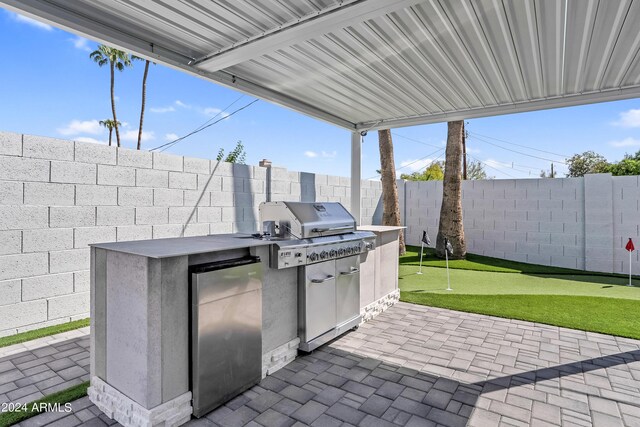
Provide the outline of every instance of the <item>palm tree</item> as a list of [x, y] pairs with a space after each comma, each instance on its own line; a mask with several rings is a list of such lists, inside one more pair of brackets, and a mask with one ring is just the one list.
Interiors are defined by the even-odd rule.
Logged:
[[140, 120], [138, 134], [137, 146], [137, 150], [141, 149], [142, 130], [143, 128], [144, 115], [146, 100], [146, 84], [148, 73], [150, 61], [147, 59], [145, 59], [132, 55], [133, 60], [145, 60], [145, 66], [143, 75], [142, 86], [142, 94], [141, 107]]
[[[389, 226], [401, 226], [397, 185], [391, 133], [389, 129], [384, 129], [378, 131], [381, 168], [380, 172], [381, 176], [383, 203], [383, 213], [382, 224]], [[403, 231], [400, 232], [399, 247], [400, 256], [406, 252]]]
[[449, 257], [453, 259], [464, 259], [466, 255], [466, 246], [463, 223], [462, 198], [462, 193], [461, 189], [462, 179], [461, 171], [462, 167], [462, 141], [464, 129], [463, 121], [448, 122], [448, 134], [446, 147], [443, 189], [443, 197], [440, 214], [439, 227], [436, 244], [436, 252], [437, 256], [444, 258], [446, 249], [445, 244], [446, 237], [451, 244], [453, 252]]
[[119, 71], [123, 71], [125, 67], [130, 67], [132, 64], [129, 54], [123, 51], [104, 45], [99, 45], [98, 48], [88, 56], [101, 67], [109, 63], [110, 71], [110, 88], [111, 102], [114, 126], [116, 131], [117, 147], [121, 146], [119, 131], [119, 123], [116, 114], [114, 88], [115, 68]]
[[[100, 125], [108, 129], [109, 131], [109, 146], [113, 145], [112, 144], [112, 134], [113, 130], [116, 126], [116, 122], [115, 122], [111, 119], [100, 120], [99, 123]], [[122, 123], [118, 122], [117, 122], [118, 127]]]

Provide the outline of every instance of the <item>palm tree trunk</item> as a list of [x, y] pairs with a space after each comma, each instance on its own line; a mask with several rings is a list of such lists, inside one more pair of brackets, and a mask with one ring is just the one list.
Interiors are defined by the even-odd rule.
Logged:
[[436, 255], [445, 258], [445, 238], [449, 239], [454, 253], [448, 257], [452, 259], [464, 259], [466, 255], [466, 244], [464, 235], [461, 186], [462, 182], [461, 169], [462, 153], [463, 121], [448, 122], [448, 131], [443, 188], [443, 197], [440, 214], [439, 227], [436, 244]]
[[[391, 134], [389, 129], [378, 130], [381, 168], [382, 194], [383, 200], [383, 213], [382, 224], [389, 226], [401, 226], [398, 192], [396, 180], [395, 167]], [[399, 252], [402, 256], [406, 251], [404, 239], [404, 234], [401, 230], [399, 244]]]
[[109, 146], [113, 145], [112, 144], [112, 138], [113, 128], [109, 128]]
[[120, 147], [121, 145], [119, 131], [117, 118], [116, 113], [114, 87], [115, 66], [113, 61], [110, 61], [110, 74], [111, 78], [110, 82], [111, 100], [112, 111], [114, 123], [116, 134], [117, 146]]
[[146, 103], [146, 84], [149, 66], [150, 61], [146, 59], [145, 64], [142, 85], [142, 93], [141, 110], [139, 128], [137, 146], [137, 150], [141, 150], [141, 142], [143, 125], [145, 105]]

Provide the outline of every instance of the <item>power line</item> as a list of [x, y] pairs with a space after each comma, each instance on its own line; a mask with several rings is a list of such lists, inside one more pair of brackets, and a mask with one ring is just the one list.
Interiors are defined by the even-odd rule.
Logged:
[[207, 124], [215, 119], [219, 116], [224, 113], [230, 108], [243, 98], [245, 97], [244, 93], [237, 98], [230, 104], [222, 109], [215, 115], [196, 128], [196, 130], [200, 129]]
[[481, 163], [487, 167], [492, 169], [505, 175], [512, 178], [516, 179], [518, 178], [501, 170], [492, 166], [485, 162], [469, 154], [467, 155], [471, 157]]
[[438, 146], [431, 144], [415, 139], [404, 136], [396, 133], [397, 132], [394, 132], [390, 133], [394, 136], [396, 136], [410, 141], [419, 143], [423, 145], [435, 148], [442, 148]]
[[[396, 171], [396, 172], [407, 167], [412, 165], [418, 162], [428, 158], [437, 153], [440, 151], [444, 150], [444, 148], [439, 148], [439, 149], [423, 157], [409, 163], [394, 170]], [[368, 180], [381, 176], [380, 174], [376, 174], [376, 175], [369, 178], [365, 178]], [[436, 160], [442, 156], [442, 153], [431, 163], [432, 165]]]
[[470, 136], [471, 135], [475, 135], [486, 138], [501, 142], [508, 144], [517, 146], [544, 153], [553, 155], [565, 158], [572, 157], [570, 156], [556, 153], [538, 149], [524, 145], [515, 143], [508, 141], [489, 136], [485, 135], [479, 134], [478, 133], [469, 131]]
[[480, 137], [476, 134], [475, 136], [470, 136], [473, 138], [477, 140], [491, 145], [502, 149], [522, 155], [538, 159], [547, 161], [561, 164], [565, 165], [567, 164], [563, 161], [557, 160], [541, 157], [522, 152], [508, 148], [499, 145], [486, 140], [485, 139]]
[[215, 121], [206, 125], [202, 126], [187, 134], [174, 140], [151, 149], [148, 151], [154, 151], [159, 149], [163, 149], [160, 151], [164, 151], [190, 136], [191, 136], [224, 120], [245, 109], [259, 101], [259, 99], [256, 99], [251, 102], [222, 117]]

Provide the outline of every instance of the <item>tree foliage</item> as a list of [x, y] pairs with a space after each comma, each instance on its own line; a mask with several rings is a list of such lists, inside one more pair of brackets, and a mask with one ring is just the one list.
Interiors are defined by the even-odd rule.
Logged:
[[640, 175], [640, 160], [637, 160], [629, 158], [625, 158], [619, 162], [614, 164], [609, 165], [609, 171], [612, 175], [617, 176]]
[[438, 180], [442, 181], [444, 178], [444, 162], [434, 162], [425, 169], [426, 170], [414, 172], [410, 174], [401, 174], [401, 179], [412, 181], [423, 181]]
[[567, 175], [569, 177], [581, 177], [586, 174], [603, 173], [609, 172], [610, 165], [607, 161], [605, 157], [593, 151], [587, 151], [581, 154], [577, 154], [566, 160], [569, 171]]
[[245, 164], [246, 156], [246, 152], [242, 143], [239, 139], [236, 144], [236, 147], [225, 156], [224, 148], [220, 148], [216, 160], [221, 161], [240, 164]]
[[625, 154], [624, 158], [618, 163], [610, 164], [608, 170], [612, 175], [617, 176], [640, 175], [640, 150], [634, 154]]
[[[438, 180], [442, 181], [444, 179], [445, 163], [444, 161], [438, 161], [430, 164], [425, 170], [416, 172], [409, 174], [402, 174], [400, 178], [409, 181], [423, 181]], [[478, 161], [472, 161], [467, 164], [467, 175], [469, 180], [480, 180], [488, 178], [482, 163]]]
[[113, 130], [116, 126], [120, 126], [121, 124], [120, 122], [116, 122], [112, 119], [107, 119], [99, 121], [99, 124], [109, 130], [109, 138], [108, 143], [110, 147], [112, 144], [112, 134]]
[[488, 178], [485, 170], [483, 164], [479, 161], [472, 161], [467, 163], [467, 178], [470, 180], [483, 180]]

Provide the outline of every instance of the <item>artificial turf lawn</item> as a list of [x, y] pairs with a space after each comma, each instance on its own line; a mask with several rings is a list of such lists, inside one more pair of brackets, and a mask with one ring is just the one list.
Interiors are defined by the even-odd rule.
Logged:
[[399, 283], [401, 291], [401, 300], [418, 304], [547, 324], [640, 339], [640, 286], [640, 279], [634, 278], [634, 287], [628, 287], [628, 277], [616, 276], [506, 261], [474, 255], [470, 255], [467, 260], [449, 261], [452, 292], [446, 290], [447, 278], [443, 260], [435, 259], [431, 253], [425, 257], [423, 264], [423, 275], [414, 274], [418, 271], [418, 248], [409, 248], [408, 254], [400, 258]]
[[35, 339], [60, 333], [88, 326], [90, 323], [90, 319], [82, 319], [70, 322], [43, 328], [18, 334], [0, 338], [0, 347], [3, 347], [28, 341]]
[[27, 410], [0, 413], [0, 427], [10, 426], [25, 420], [41, 413], [39, 409], [32, 410], [35, 403], [36, 409], [40, 403], [51, 404], [59, 404], [63, 411], [65, 403], [68, 403], [87, 395], [87, 389], [89, 386], [89, 382], [84, 382], [84, 383], [77, 385], [42, 398], [26, 405]]

